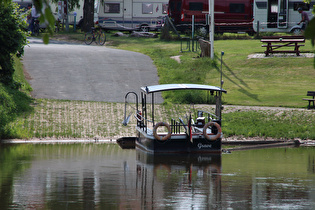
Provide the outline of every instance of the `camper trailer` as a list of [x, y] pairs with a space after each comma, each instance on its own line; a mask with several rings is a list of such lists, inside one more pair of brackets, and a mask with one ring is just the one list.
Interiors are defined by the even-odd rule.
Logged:
[[[232, 32], [242, 32], [253, 33], [252, 23], [253, 13], [253, 0], [226, 0], [222, 1], [214, 1], [214, 11], [215, 33]], [[168, 14], [173, 23], [178, 30], [183, 31], [187, 30], [191, 26], [193, 18], [194, 15], [194, 25], [197, 27], [203, 27], [207, 26], [208, 20], [209, 9], [208, 5], [210, 0], [169, 0], [169, 5]]]
[[101, 27], [107, 30], [118, 30], [123, 31], [142, 30], [144, 31], [157, 30], [161, 28], [163, 23], [163, 19], [167, 14], [168, 0], [105, 0], [99, 2], [98, 15], [98, 22]]
[[253, 27], [255, 32], [290, 32], [298, 35], [301, 31], [301, 25], [297, 25], [301, 19], [301, 15], [298, 11], [298, 8], [302, 8], [305, 12], [306, 11], [310, 19], [313, 17], [312, 12], [313, 4], [307, 4], [302, 0], [254, 0], [254, 16]]

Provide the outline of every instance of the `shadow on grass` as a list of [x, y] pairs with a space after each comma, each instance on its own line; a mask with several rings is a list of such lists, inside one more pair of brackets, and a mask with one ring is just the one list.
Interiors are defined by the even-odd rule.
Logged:
[[[239, 91], [244, 94], [253, 99], [260, 102], [260, 101], [257, 94], [255, 94], [249, 93], [251, 92], [247, 90], [248, 88], [250, 91], [250, 88], [246, 83], [246, 82], [237, 76], [229, 66], [223, 61], [222, 60], [222, 65], [232, 74], [235, 79], [232, 78], [227, 76], [226, 74], [222, 72], [222, 75], [238, 87], [239, 87]], [[219, 72], [221, 72], [221, 69], [219, 68], [220, 64], [219, 66], [215, 66], [216, 70]], [[217, 60], [218, 59], [221, 63], [221, 59], [217, 56], [215, 56]]]
[[0, 139], [16, 138], [20, 138], [19, 137], [16, 132], [17, 128], [14, 126], [9, 126], [7, 125], [13, 122], [16, 121], [17, 117], [24, 117], [30, 115], [34, 110], [34, 108], [30, 105], [33, 103], [34, 99], [33, 99], [25, 93], [20, 91], [19, 90], [8, 87], [1, 84], [0, 91], [0, 110], [1, 114], [0, 119]]

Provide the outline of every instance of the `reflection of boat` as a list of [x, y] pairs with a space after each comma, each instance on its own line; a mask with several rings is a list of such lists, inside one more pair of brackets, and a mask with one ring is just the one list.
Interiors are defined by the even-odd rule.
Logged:
[[170, 205], [174, 209], [186, 209], [193, 206], [197, 209], [212, 209], [213, 205], [218, 202], [218, 198], [221, 194], [221, 154], [153, 154], [145, 152], [141, 150], [137, 150], [137, 165], [136, 194], [142, 196], [139, 198], [148, 208], [146, 209], [160, 209], [158, 207]]
[[153, 154], [144, 152], [141, 150], [137, 150], [137, 158], [138, 166], [144, 163], [146, 168], [152, 166], [155, 172], [158, 168], [162, 168], [170, 172], [174, 170], [182, 170], [189, 173], [193, 170], [197, 171], [198, 170], [208, 171], [214, 174], [221, 174], [221, 155], [217, 154], [180, 154], [182, 155], [176, 154]]
[[[130, 93], [134, 94], [136, 98], [136, 109], [135, 117], [137, 121], [136, 132], [137, 130], [136, 147], [151, 153], [221, 153], [221, 139], [222, 135], [221, 126], [221, 96], [222, 92], [226, 93], [225, 89], [213, 86], [193, 84], [167, 84], [163, 85], [158, 85], [142, 87], [141, 90], [141, 107], [139, 110], [138, 97], [137, 93], [131, 92], [127, 93], [125, 97], [125, 119], [123, 123], [125, 126], [129, 121], [131, 114], [126, 118], [126, 109], [128, 102], [127, 100]], [[216, 101], [216, 109], [215, 114], [206, 111], [198, 110], [195, 114], [190, 110], [185, 122], [181, 118], [177, 119], [172, 119], [170, 124], [166, 122], [155, 122], [154, 103], [154, 93], [165, 91], [172, 91], [175, 90], [207, 90]], [[152, 111], [149, 110], [150, 106], [147, 107], [147, 97], [151, 96], [152, 104], [151, 102]], [[163, 127], [166, 128], [165, 132], [159, 132]]]

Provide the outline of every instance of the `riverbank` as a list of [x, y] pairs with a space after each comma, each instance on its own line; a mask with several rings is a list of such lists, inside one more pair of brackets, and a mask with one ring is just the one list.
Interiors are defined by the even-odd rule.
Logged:
[[[136, 121], [132, 116], [130, 122], [127, 126], [123, 126], [122, 123], [124, 116], [124, 103], [93, 102], [83, 101], [69, 101], [41, 99], [37, 99], [32, 105], [35, 111], [17, 122], [17, 123], [30, 133], [28, 140], [23, 140], [20, 142], [57, 142], [62, 141], [77, 142], [87, 142], [114, 141], [121, 137], [135, 136], [135, 129]], [[224, 134], [223, 141], [229, 142], [254, 141], [290, 141], [311, 139], [302, 135], [309, 135], [313, 130], [315, 115], [314, 110], [292, 108], [274, 107], [240, 106], [224, 105], [222, 128]], [[183, 105], [175, 104], [171, 106], [160, 105], [155, 105], [156, 115], [156, 122], [169, 122], [170, 117], [183, 118], [191, 105]], [[213, 112], [215, 105], [200, 105], [194, 105], [193, 113], [197, 110], [203, 110]], [[256, 124], [255, 128], [252, 124]], [[129, 112], [133, 110], [126, 110]]]
[[[223, 147], [222, 150], [223, 153], [230, 153], [234, 151], [259, 149], [263, 149], [281, 147], [315, 147], [315, 140], [290, 140], [286, 141], [270, 140], [265, 140], [254, 138], [250, 139], [238, 140], [234, 138], [225, 138], [222, 142]], [[4, 140], [0, 142], [3, 144], [92, 144], [114, 144], [118, 143], [123, 149], [135, 149], [134, 141], [131, 147], [129, 142], [128, 147], [123, 146], [124, 144], [112, 139], [108, 140], [96, 139], [34, 139], [26, 140], [14, 139], [12, 140]]]

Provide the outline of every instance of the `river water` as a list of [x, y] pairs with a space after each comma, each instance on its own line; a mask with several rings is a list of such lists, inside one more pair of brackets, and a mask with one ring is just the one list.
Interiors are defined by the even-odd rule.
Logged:
[[315, 147], [281, 148], [240, 151], [214, 156], [201, 155], [193, 156], [182, 155], [164, 156], [153, 156], [134, 150], [123, 150], [117, 144], [99, 143], [78, 144], [0, 144], [0, 209], [164, 209], [315, 209]]

